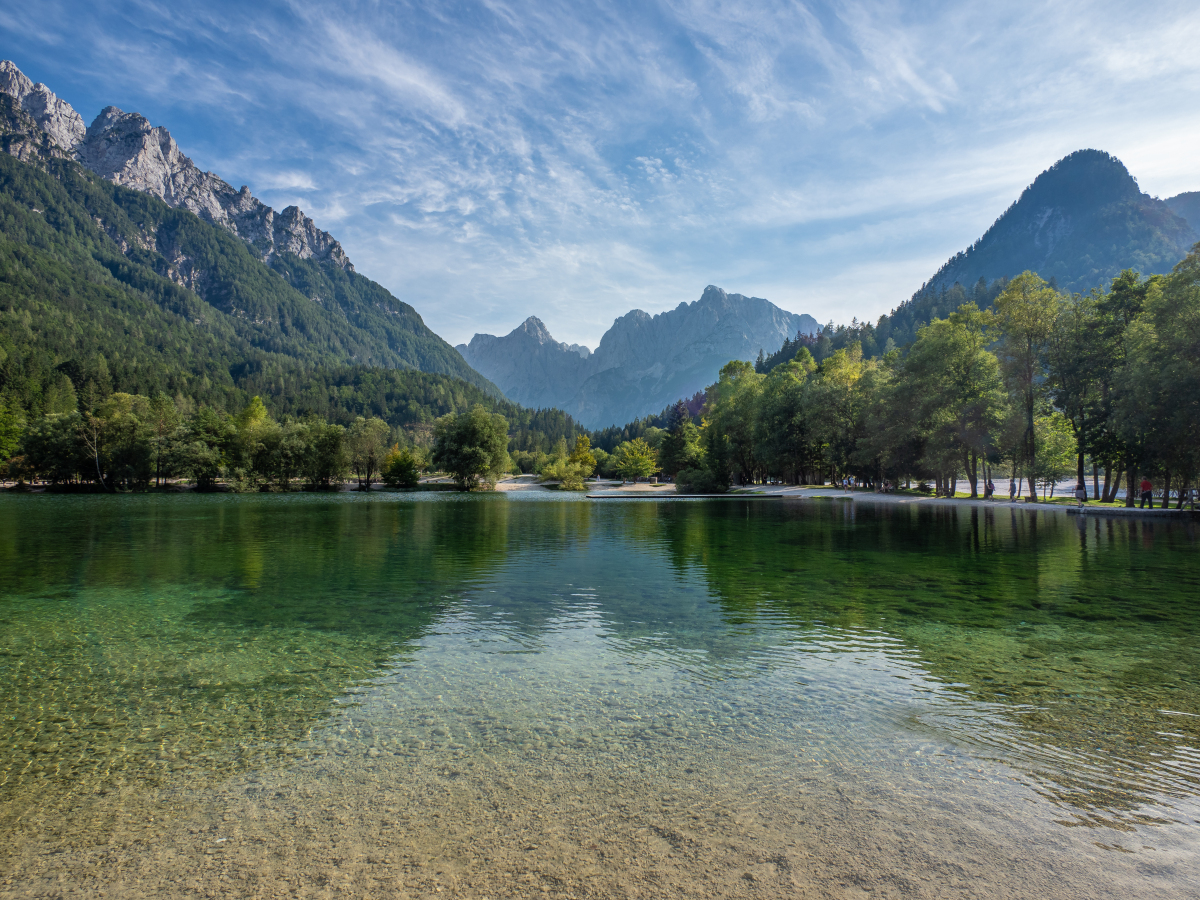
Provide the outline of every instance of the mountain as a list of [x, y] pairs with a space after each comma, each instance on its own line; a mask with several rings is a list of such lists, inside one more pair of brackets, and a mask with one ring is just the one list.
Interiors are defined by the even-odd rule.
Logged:
[[600, 428], [629, 421], [660, 410], [675, 400], [690, 396], [716, 380], [720, 368], [731, 359], [753, 359], [760, 349], [773, 350], [798, 332], [811, 333], [820, 330], [812, 316], [792, 314], [760, 298], [750, 298], [709, 285], [697, 301], [654, 316], [637, 309], [617, 319], [592, 354], [582, 347], [555, 342], [542, 322], [533, 316], [504, 337], [476, 333], [470, 343], [457, 348], [471, 365], [500, 387], [510, 400], [532, 407], [558, 407], [589, 428]]
[[1124, 165], [1112, 155], [1096, 150], [1081, 150], [1068, 155], [1043, 172], [973, 245], [953, 257], [926, 283], [925, 290], [948, 288], [956, 282], [970, 289], [981, 277], [988, 282], [1032, 270], [1048, 280], [1053, 277], [1061, 290], [1083, 292], [1106, 284], [1123, 269], [1132, 268], [1145, 275], [1169, 272], [1200, 237], [1186, 219], [1172, 209], [1172, 203], [1145, 195]]
[[1196, 233], [1200, 235], [1200, 191], [1180, 193], [1173, 197], [1167, 198], [1164, 202], [1175, 214], [1186, 220]]
[[[62, 204], [82, 207], [130, 265], [170, 280], [200, 298], [249, 345], [315, 364], [409, 368], [459, 377], [490, 393], [497, 389], [465, 363], [460, 354], [428, 328], [414, 308], [391, 295], [385, 288], [357, 273], [340, 244], [293, 205], [280, 214], [253, 197], [246, 186], [236, 190], [220, 178], [195, 166], [164, 128], [152, 126], [144, 117], [108, 106], [86, 129], [79, 114], [42, 84], [33, 84], [14, 64], [0, 61], [0, 141], [10, 157], [41, 167], [67, 189]], [[83, 178], [84, 170], [100, 178]]]
[[1112, 155], [1096, 150], [1079, 150], [1063, 158], [1041, 174], [972, 246], [950, 258], [911, 298], [872, 325], [837, 329], [829, 335], [834, 349], [849, 341], [860, 341], [865, 352], [882, 353], [890, 343], [900, 348], [915, 340], [918, 328], [935, 318], [943, 317], [970, 300], [982, 308], [990, 305], [1012, 278], [1024, 271], [1032, 270], [1062, 290], [1081, 293], [1105, 286], [1123, 269], [1131, 268], [1145, 275], [1170, 272], [1197, 240], [1200, 222], [1194, 194], [1182, 194], [1165, 201], [1145, 195], [1124, 165]]

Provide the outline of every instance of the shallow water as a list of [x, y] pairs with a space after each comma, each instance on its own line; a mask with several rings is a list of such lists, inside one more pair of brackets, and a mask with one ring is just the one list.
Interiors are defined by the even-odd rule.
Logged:
[[1195, 897], [1200, 871], [1200, 544], [1190, 524], [1075, 518], [1047, 511], [877, 507], [840, 501], [590, 502], [576, 498], [432, 495], [0, 497], [0, 896], [430, 896]]

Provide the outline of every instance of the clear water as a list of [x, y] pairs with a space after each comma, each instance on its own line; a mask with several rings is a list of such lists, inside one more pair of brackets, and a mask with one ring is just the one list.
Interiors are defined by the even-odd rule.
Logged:
[[0, 513], [0, 896], [162, 896], [963, 897], [1200, 897], [1200, 544], [1192, 524], [1071, 518], [1056, 511], [875, 507], [841, 501], [597, 502], [560, 497], [350, 496], [2, 497]]

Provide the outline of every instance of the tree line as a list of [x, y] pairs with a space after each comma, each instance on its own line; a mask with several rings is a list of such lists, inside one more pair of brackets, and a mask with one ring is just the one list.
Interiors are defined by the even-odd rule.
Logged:
[[[452, 473], [460, 486], [469, 489], [511, 470], [533, 471], [573, 488], [594, 473], [633, 479], [662, 472], [688, 490], [707, 492], [765, 479], [817, 484], [850, 476], [875, 485], [931, 481], [938, 492], [949, 493], [964, 475], [974, 496], [997, 471], [1008, 471], [1029, 498], [1072, 473], [1081, 484], [1091, 476], [1094, 496], [1111, 501], [1124, 483], [1128, 505], [1139, 477], [1156, 479], [1166, 495], [1193, 485], [1200, 466], [1200, 245], [1168, 275], [1144, 278], [1126, 270], [1105, 290], [1065, 295], [1029, 271], [1008, 282], [988, 310], [971, 301], [919, 328], [913, 344], [870, 359], [856, 341], [818, 361], [806, 345], [767, 371], [746, 361], [730, 361], [704, 395], [624, 427], [586, 434], [561, 412], [527, 410], [487, 398], [468, 406], [466, 396], [436, 420], [425, 411], [404, 424], [330, 405], [343, 421], [332, 421], [314, 412], [273, 414], [257, 395], [235, 413], [158, 393], [151, 396], [113, 391], [102, 366], [89, 373], [87, 402], [73, 392], [69, 375], [50, 411], [30, 420], [16, 404], [0, 405], [0, 460], [9, 459], [10, 475], [113, 490], [143, 487], [184, 476], [205, 489], [221, 478], [237, 490], [331, 486], [352, 475], [368, 485], [375, 477], [410, 485], [429, 467]], [[375, 396], [389, 411], [387, 383], [396, 378], [426, 379], [471, 392], [474, 386], [422, 373], [364, 369], [309, 389], [328, 397]], [[284, 384], [280, 396], [298, 395]]]
[[1139, 478], [1147, 477], [1159, 484], [1167, 497], [1194, 484], [1200, 465], [1200, 248], [1199, 244], [1169, 275], [1144, 278], [1127, 269], [1107, 289], [1067, 295], [1029, 271], [1006, 283], [988, 310], [970, 301], [920, 327], [911, 345], [870, 359], [857, 341], [818, 360], [803, 342], [792, 342], [793, 357], [770, 368], [732, 360], [707, 390], [701, 416], [693, 417], [681, 402], [672, 413], [658, 452], [658, 468], [686, 488], [707, 491], [768, 479], [815, 484], [851, 476], [875, 485], [928, 479], [940, 493], [951, 493], [959, 477], [965, 477], [975, 497], [994, 472], [1007, 471], [1030, 500], [1065, 476], [1091, 482], [1091, 495], [1110, 502], [1123, 484], [1131, 506]]

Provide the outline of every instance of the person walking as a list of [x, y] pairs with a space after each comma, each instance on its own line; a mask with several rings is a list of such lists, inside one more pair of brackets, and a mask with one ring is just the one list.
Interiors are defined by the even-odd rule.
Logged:
[[1074, 495], [1077, 501], [1078, 508], [1083, 508], [1087, 500], [1087, 493], [1086, 486], [1082, 483], [1078, 483], [1076, 487]]
[[1009, 503], [1015, 502], [1016, 486], [1015, 480], [1010, 477], [1009, 498]]
[[987, 499], [990, 500], [994, 499], [995, 487], [993, 481], [989, 477], [986, 487]]
[[1148, 502], [1151, 509], [1153, 509], [1152, 484], [1147, 478], [1143, 477], [1140, 486], [1140, 491], [1141, 503], [1139, 508], [1145, 509]]

